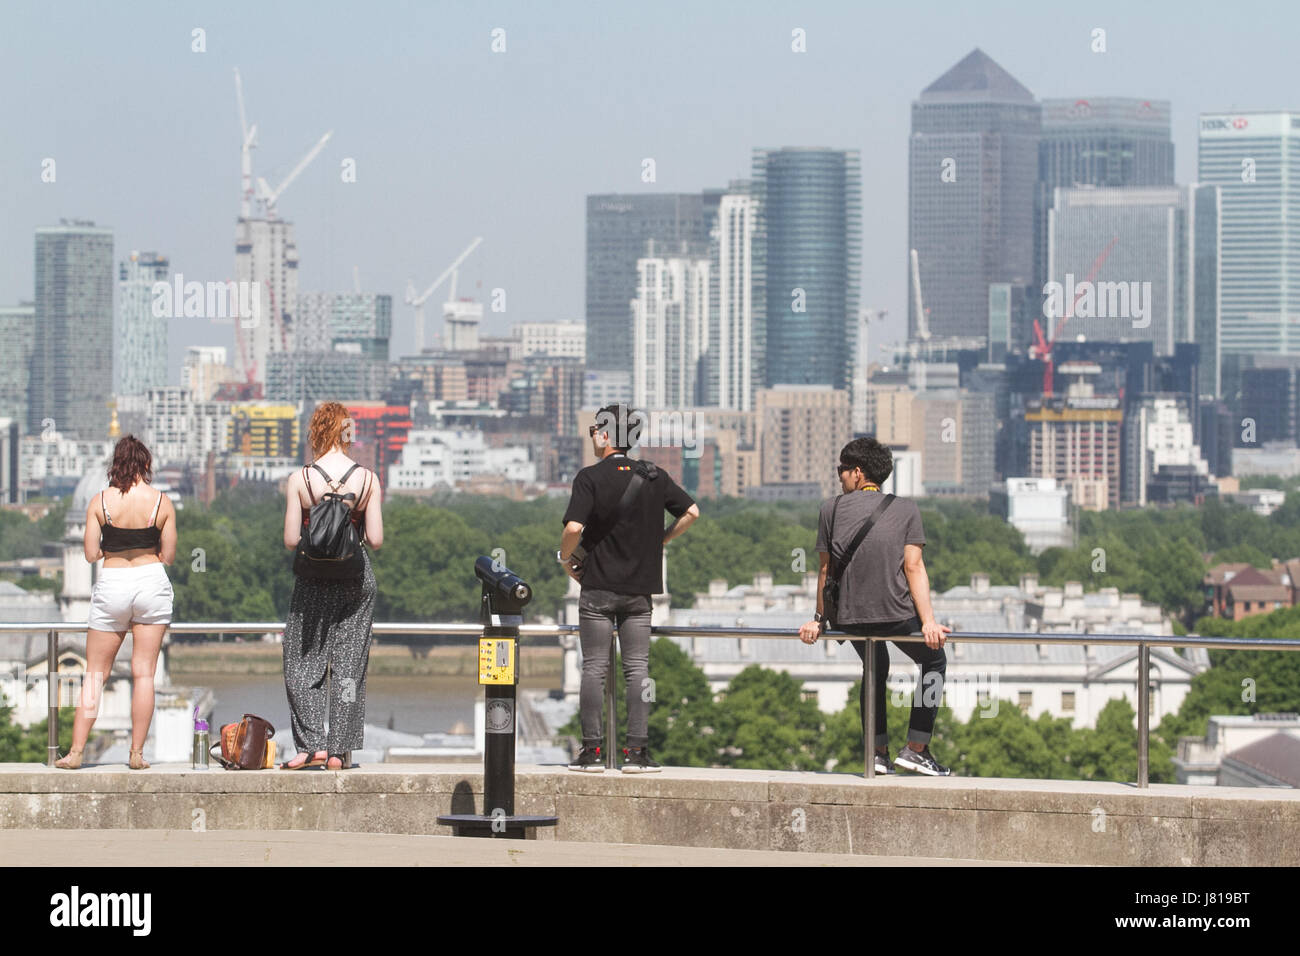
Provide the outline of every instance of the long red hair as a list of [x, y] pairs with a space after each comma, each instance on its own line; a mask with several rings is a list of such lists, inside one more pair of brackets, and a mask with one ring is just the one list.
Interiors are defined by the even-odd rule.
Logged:
[[150, 483], [152, 476], [152, 457], [147, 447], [133, 435], [129, 434], [119, 440], [115, 448], [113, 460], [109, 470], [109, 485], [126, 494], [138, 479]]
[[337, 402], [324, 402], [315, 409], [309, 427], [309, 440], [314, 456], [319, 456], [327, 452], [335, 445], [340, 446], [344, 452], [348, 452], [353, 442], [352, 420], [346, 407]]

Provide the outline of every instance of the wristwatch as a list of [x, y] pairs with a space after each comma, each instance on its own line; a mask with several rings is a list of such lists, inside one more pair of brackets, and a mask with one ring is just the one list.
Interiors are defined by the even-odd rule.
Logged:
[[557, 550], [555, 554], [557, 562], [563, 565], [567, 563], [565, 559], [563, 558], [561, 550]]

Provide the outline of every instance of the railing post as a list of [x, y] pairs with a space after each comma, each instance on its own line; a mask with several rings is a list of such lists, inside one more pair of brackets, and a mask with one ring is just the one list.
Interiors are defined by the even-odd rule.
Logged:
[[1149, 782], [1149, 716], [1150, 710], [1149, 693], [1149, 645], [1141, 641], [1138, 646], [1138, 731], [1139, 735], [1138, 746], [1138, 776], [1137, 787], [1147, 789]]
[[47, 726], [48, 730], [47, 741], [47, 767], [53, 768], [58, 757], [59, 725], [59, 682], [58, 659], [58, 631], [51, 629], [47, 635], [47, 693], [48, 709]]
[[876, 735], [875, 720], [875, 665], [874, 656], [875, 638], [865, 637], [863, 645], [863, 701], [864, 749], [864, 778], [874, 780], [874, 739]]
[[618, 737], [616, 685], [618, 678], [615, 671], [616, 663], [616, 642], [611, 640], [607, 673], [605, 684], [605, 706], [606, 710], [605, 721], [605, 768], [613, 770], [617, 766], [615, 756]]

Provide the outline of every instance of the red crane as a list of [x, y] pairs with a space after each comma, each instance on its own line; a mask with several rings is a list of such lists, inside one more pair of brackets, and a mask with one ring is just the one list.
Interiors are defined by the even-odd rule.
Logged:
[[[1033, 325], [1039, 358], [1043, 359], [1045, 363], [1043, 382], [1043, 394], [1045, 399], [1053, 393], [1054, 381], [1054, 360], [1052, 356], [1052, 350], [1062, 331], [1064, 326], [1073, 315], [1075, 307], [1084, 293], [1081, 288], [1067, 307], [1063, 316], [1054, 331], [1050, 342], [1044, 340], [1043, 331], [1038, 319], [1034, 318]], [[1095, 259], [1085, 282], [1091, 284], [1118, 241], [1119, 236], [1114, 236], [1110, 242]]]

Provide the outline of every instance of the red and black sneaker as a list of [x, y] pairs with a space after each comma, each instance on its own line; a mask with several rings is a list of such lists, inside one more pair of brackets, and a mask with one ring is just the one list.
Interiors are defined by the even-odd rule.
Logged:
[[623, 764], [620, 770], [624, 773], [642, 773], [661, 772], [662, 766], [651, 759], [647, 747], [623, 748]]
[[600, 746], [595, 747], [583, 747], [576, 758], [568, 764], [568, 769], [573, 771], [582, 772], [600, 773], [605, 769], [604, 760]]

